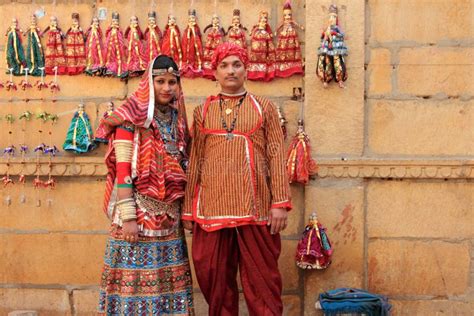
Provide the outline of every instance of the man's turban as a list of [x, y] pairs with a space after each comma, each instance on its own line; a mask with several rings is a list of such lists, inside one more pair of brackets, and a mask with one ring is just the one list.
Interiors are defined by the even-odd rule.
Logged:
[[212, 68], [215, 70], [220, 62], [224, 59], [229, 56], [237, 56], [241, 60], [245, 67], [247, 67], [248, 61], [248, 55], [246, 49], [242, 48], [236, 44], [228, 42], [224, 42], [216, 47], [213, 55], [212, 62]]

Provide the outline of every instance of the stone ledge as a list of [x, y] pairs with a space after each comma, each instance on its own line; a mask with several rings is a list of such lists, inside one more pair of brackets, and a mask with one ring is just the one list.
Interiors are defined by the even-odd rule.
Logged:
[[[332, 158], [321, 158], [317, 160], [319, 167], [318, 178], [395, 178], [399, 179], [410, 178], [470, 179], [474, 177], [474, 159], [455, 160], [451, 159], [415, 159], [359, 158], [343, 160]], [[52, 176], [97, 176], [102, 177], [108, 173], [102, 157], [57, 157], [53, 159], [51, 172]], [[26, 176], [48, 175], [49, 169], [49, 162], [47, 158], [41, 158], [38, 165], [35, 158], [27, 158], [23, 163], [17, 158], [10, 161], [9, 175], [14, 176], [22, 174]], [[7, 158], [0, 158], [0, 176], [7, 173]]]

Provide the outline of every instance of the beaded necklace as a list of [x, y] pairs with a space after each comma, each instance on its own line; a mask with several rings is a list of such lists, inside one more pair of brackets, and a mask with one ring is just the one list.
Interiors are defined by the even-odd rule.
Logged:
[[162, 113], [158, 111], [158, 113], [154, 115], [154, 120], [156, 121], [160, 134], [162, 140], [164, 144], [165, 150], [170, 154], [174, 156], [178, 155], [179, 151], [176, 143], [177, 141], [177, 119], [178, 117], [176, 109], [171, 109], [171, 111], [167, 113]]
[[228, 127], [223, 114], [222, 95], [219, 95], [219, 102], [220, 114], [221, 122], [223, 129], [225, 129], [227, 133], [226, 138], [228, 141], [232, 140], [234, 136], [233, 132], [235, 128], [236, 121], [239, 113], [240, 108], [247, 94], [246, 91], [239, 100], [236, 106], [235, 107], [234, 116], [232, 121], [230, 127]]

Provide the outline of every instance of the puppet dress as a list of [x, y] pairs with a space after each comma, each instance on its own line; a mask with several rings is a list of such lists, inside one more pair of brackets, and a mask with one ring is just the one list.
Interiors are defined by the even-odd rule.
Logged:
[[74, 115], [70, 125], [68, 129], [65, 141], [63, 145], [63, 149], [67, 151], [72, 151], [76, 153], [85, 153], [94, 149], [96, 145], [93, 139], [92, 129], [88, 115], [84, 111], [80, 110], [74, 113]]
[[303, 68], [302, 64], [300, 43], [297, 35], [296, 26], [292, 21], [288, 23], [284, 23], [277, 31], [276, 63], [275, 66], [275, 76], [283, 78], [291, 76], [295, 74], [303, 74]]
[[84, 33], [80, 27], [71, 27], [66, 34], [66, 39], [65, 43], [66, 49], [66, 55], [67, 73], [70, 75], [75, 75], [83, 73], [86, 68], [85, 44], [84, 39]]
[[214, 80], [212, 65], [212, 60], [215, 48], [224, 41], [224, 34], [223, 30], [219, 27], [213, 27], [211, 26], [205, 42], [203, 57], [203, 77]]
[[104, 68], [104, 55], [102, 37], [102, 32], [100, 27], [92, 26], [86, 31], [86, 64], [85, 73], [89, 75], [102, 75]]
[[66, 60], [64, 48], [63, 46], [61, 30], [58, 28], [53, 28], [49, 26], [44, 33], [47, 33], [46, 45], [45, 54], [45, 73], [49, 75], [55, 75], [55, 67], [57, 67], [57, 74], [59, 75], [66, 74], [67, 72]]
[[147, 65], [151, 61], [156, 57], [161, 54], [161, 48], [162, 36], [163, 36], [161, 31], [157, 25], [155, 25], [152, 27], [148, 26], [144, 33], [145, 41], [145, 60]]
[[272, 35], [272, 31], [268, 25], [264, 28], [254, 27], [251, 36], [251, 45], [249, 55], [248, 78], [250, 80], [271, 81], [275, 75], [275, 50]]
[[346, 81], [348, 77], [345, 62], [345, 56], [347, 56], [347, 48], [344, 42], [344, 34], [337, 25], [330, 26], [321, 34], [321, 45], [318, 50], [318, 59], [316, 73], [323, 83], [328, 83], [333, 80], [339, 83]]
[[164, 33], [162, 49], [162, 54], [166, 55], [172, 58], [177, 64], [181, 69], [182, 65], [182, 59], [181, 38], [180, 31], [177, 25], [171, 26], [167, 25], [165, 28], [165, 33]]
[[106, 40], [105, 71], [105, 75], [109, 76], [116, 77], [124, 78], [127, 74], [126, 59], [124, 42], [123, 33], [119, 28], [115, 27], [109, 27], [106, 32]]
[[40, 68], [44, 68], [44, 55], [39, 34], [39, 28], [35, 27], [31, 27], [27, 33], [27, 39], [26, 52], [27, 50], [26, 59], [26, 64], [28, 69], [29, 74], [33, 76], [41, 76], [42, 72]]
[[23, 68], [26, 64], [23, 48], [22, 44], [20, 31], [17, 29], [10, 28], [6, 35], [7, 37], [6, 56], [7, 66], [9, 69], [6, 69], [6, 73], [10, 74], [10, 68], [12, 74], [18, 76], [22, 75]]
[[127, 38], [127, 55], [128, 55], [126, 68], [128, 69], [127, 77], [136, 77], [140, 76], [145, 72], [147, 64], [146, 64], [143, 45], [142, 41], [143, 35], [141, 31], [138, 27], [128, 27], [125, 33], [125, 37]]
[[198, 24], [191, 26], [189, 26], [185, 29], [183, 38], [182, 39], [182, 48], [183, 52], [182, 65], [181, 69], [183, 76], [191, 78], [198, 77], [202, 76], [202, 61], [203, 55], [201, 33]]

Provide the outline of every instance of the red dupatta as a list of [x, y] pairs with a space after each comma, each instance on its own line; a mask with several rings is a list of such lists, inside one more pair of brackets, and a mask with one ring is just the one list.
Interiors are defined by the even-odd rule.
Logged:
[[[116, 128], [126, 122], [130, 122], [135, 126], [134, 149], [134, 159], [137, 165], [135, 185], [140, 192], [159, 200], [164, 200], [166, 192], [165, 187], [165, 172], [169, 161], [173, 159], [166, 151], [160, 137], [155, 137], [156, 124], [153, 119], [155, 104], [155, 99], [153, 86], [152, 71], [154, 60], [152, 60], [143, 76], [136, 91], [118, 108], [107, 117], [102, 119], [96, 132], [96, 138], [108, 141], [108, 149], [104, 159], [108, 169], [104, 202], [104, 211], [111, 219], [114, 202], [112, 195], [115, 186], [116, 170], [116, 159], [113, 145], [114, 133]], [[178, 148], [185, 154], [189, 137], [183, 92], [180, 84], [178, 98], [170, 105], [178, 111]], [[172, 168], [177, 173], [176, 178], [182, 181], [185, 177], [185, 171]]]

